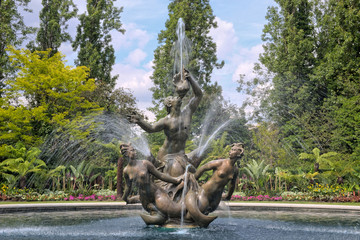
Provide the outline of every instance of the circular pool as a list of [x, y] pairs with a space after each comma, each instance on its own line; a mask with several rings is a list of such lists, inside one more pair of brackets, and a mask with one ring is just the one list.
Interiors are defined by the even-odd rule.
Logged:
[[358, 213], [354, 212], [342, 213], [324, 213], [273, 211], [248, 211], [216, 212], [219, 217], [207, 228], [181, 229], [171, 229], [156, 227], [147, 227], [139, 216], [140, 211], [136, 210], [128, 211], [108, 211], [79, 211], [57, 212], [23, 212], [0, 215], [0, 239], [49, 239], [53, 240], [62, 239], [149, 239], [199, 239], [222, 239], [226, 240], [237, 239], [324, 239], [360, 239], [360, 222]]

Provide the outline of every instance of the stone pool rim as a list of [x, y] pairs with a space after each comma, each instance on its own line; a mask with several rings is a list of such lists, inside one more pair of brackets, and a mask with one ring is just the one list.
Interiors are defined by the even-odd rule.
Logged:
[[[70, 203], [28, 203], [0, 204], [0, 214], [23, 212], [45, 212], [68, 211], [107, 210], [142, 210], [141, 204], [132, 204], [128, 205], [124, 202], [72, 202]], [[226, 202], [226, 204], [231, 211], [283, 211], [306, 212], [317, 212], [340, 213], [356, 213], [360, 214], [360, 206], [344, 205], [309, 204], [275, 203], [266, 203], [250, 202], [242, 203]], [[221, 206], [217, 209], [221, 211]]]

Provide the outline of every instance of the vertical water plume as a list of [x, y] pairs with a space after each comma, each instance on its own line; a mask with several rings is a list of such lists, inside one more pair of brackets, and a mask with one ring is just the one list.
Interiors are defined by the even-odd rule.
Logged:
[[185, 32], [185, 24], [182, 18], [179, 18], [176, 29], [177, 40], [172, 48], [171, 52], [174, 57], [174, 74], [181, 72], [181, 79], [183, 79], [183, 71], [182, 71], [184, 67], [186, 68], [189, 62], [189, 59], [191, 51], [191, 44], [190, 40], [186, 37]]

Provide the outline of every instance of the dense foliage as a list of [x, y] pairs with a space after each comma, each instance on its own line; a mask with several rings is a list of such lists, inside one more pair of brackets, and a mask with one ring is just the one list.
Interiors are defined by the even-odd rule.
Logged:
[[98, 109], [98, 105], [94, 102], [90, 102], [84, 97], [87, 93], [95, 90], [96, 86], [93, 79], [88, 79], [88, 74], [89, 70], [85, 67], [72, 68], [65, 65], [62, 54], [58, 53], [51, 57], [49, 57], [52, 50], [44, 51], [17, 50], [13, 48], [9, 48], [11, 62], [19, 71], [16, 78], [7, 81], [8, 88], [4, 92], [5, 97], [1, 98], [1, 109], [0, 116], [2, 124], [0, 128], [1, 133], [0, 140], [0, 146], [5, 144], [10, 145], [14, 144], [19, 141], [22, 141], [29, 145], [39, 144], [40, 138], [44, 137], [57, 127], [65, 125], [75, 118]]
[[86, 66], [90, 68], [90, 77], [95, 79], [97, 81], [103, 82], [112, 88], [114, 87], [117, 76], [111, 76], [112, 67], [115, 63], [114, 47], [110, 44], [112, 38], [110, 32], [114, 30], [124, 33], [124, 30], [120, 21], [120, 13], [122, 12], [122, 8], [117, 8], [114, 4], [114, 0], [87, 0], [87, 11], [79, 16], [80, 23], [77, 28], [77, 35], [72, 45], [75, 50], [79, 50], [78, 58], [75, 62], [77, 66]]
[[[186, 152], [192, 151], [202, 143], [209, 143], [203, 164], [215, 159], [227, 158], [230, 143], [241, 142], [245, 143], [245, 155], [238, 164], [239, 176], [233, 200], [250, 201], [254, 200], [349, 201], [360, 201], [360, 30], [360, 2], [351, 0], [275, 0], [276, 6], [269, 7], [262, 36], [264, 49], [254, 70], [258, 76], [250, 82], [245, 82], [242, 74], [239, 81], [246, 88], [238, 87], [254, 97], [246, 102], [254, 109], [251, 124], [245, 119], [243, 109], [222, 101], [221, 87], [209, 79], [214, 68], [221, 68], [224, 63], [217, 60], [216, 45], [208, 34], [210, 29], [217, 27], [209, 0], [172, 0], [169, 4], [169, 17], [158, 37], [159, 45], [154, 54], [153, 90], [154, 112], [159, 119], [165, 115], [160, 104], [165, 97], [174, 94], [170, 84], [174, 72], [171, 48], [177, 40], [175, 32], [178, 18], [184, 18], [186, 36], [193, 42], [188, 67], [204, 91], [203, 100], [193, 117], [192, 132], [186, 145]], [[119, 150], [119, 141], [113, 138], [113, 128], [100, 130], [108, 139], [104, 143], [95, 138], [94, 125], [105, 121], [106, 114], [127, 114], [136, 110], [134, 96], [123, 89], [114, 89], [116, 76], [110, 76], [115, 60], [114, 49], [111, 45], [111, 30], [124, 32], [120, 19], [121, 8], [115, 7], [112, 0], [87, 0], [87, 12], [78, 16], [80, 23], [73, 48], [79, 52], [75, 68], [66, 65], [62, 54], [57, 52], [62, 42], [71, 40], [66, 32], [66, 23], [75, 13], [76, 7], [72, 1], [43, 0], [43, 8], [40, 13], [40, 22], [35, 43], [22, 50], [17, 49], [32, 30], [22, 22], [21, 10], [29, 1], [0, 1], [0, 200], [113, 200], [122, 191], [114, 192], [116, 182], [120, 188], [122, 180], [117, 178], [117, 171], [125, 164]], [[163, 133], [149, 135], [149, 139], [154, 155], [163, 142]], [[88, 116], [94, 113], [103, 113], [104, 118], [93, 119]], [[212, 173], [207, 171], [200, 180], [207, 181]], [[112, 119], [105, 123], [109, 126], [114, 123]], [[215, 137], [210, 135], [221, 129]]]
[[17, 47], [21, 45], [26, 38], [29, 33], [33, 32], [32, 28], [26, 26], [23, 20], [23, 16], [21, 14], [21, 10], [32, 11], [26, 7], [31, 0], [4, 0], [0, 2], [0, 62], [0, 98], [5, 87], [5, 81], [7, 77], [14, 73], [14, 69], [11, 67], [6, 50], [7, 46], [10, 45]]
[[40, 19], [40, 27], [37, 32], [36, 40], [36, 44], [31, 43], [38, 46], [34, 47], [39, 50], [45, 51], [51, 48], [51, 53], [52, 55], [58, 52], [58, 50], [62, 43], [71, 40], [71, 36], [67, 31], [68, 26], [67, 22], [72, 18], [76, 16], [77, 9], [72, 0], [68, 0], [64, 1], [60, 0], [42, 0], [43, 7], [39, 15]]
[[303, 152], [310, 153], [314, 148], [318, 148], [322, 152], [338, 152], [345, 159], [351, 162], [359, 160], [359, 93], [360, 89], [359, 54], [359, 30], [360, 4], [356, 1], [333, 1], [299, 0], [295, 1], [277, 0], [277, 6], [269, 7], [266, 17], [268, 21], [263, 30], [264, 51], [261, 55], [255, 69], [258, 76], [253, 81], [248, 83], [248, 92], [254, 96], [260, 97], [261, 101], [256, 103], [254, 115], [259, 122], [263, 121], [257, 131], [259, 133], [264, 131], [263, 126], [267, 126], [269, 135], [271, 131], [279, 131], [274, 136], [279, 146], [271, 149], [281, 148], [286, 150], [285, 154], [279, 152], [277, 163], [282, 165], [283, 159], [290, 163], [285, 165], [295, 166], [299, 154]]

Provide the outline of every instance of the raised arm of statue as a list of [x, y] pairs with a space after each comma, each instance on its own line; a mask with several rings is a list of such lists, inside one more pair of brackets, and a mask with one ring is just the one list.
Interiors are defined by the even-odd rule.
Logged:
[[163, 118], [156, 122], [152, 124], [149, 123], [145, 121], [142, 117], [135, 113], [129, 116], [129, 121], [138, 125], [145, 131], [150, 133], [157, 132], [158, 132], [164, 129], [166, 120]]
[[148, 167], [149, 172], [157, 178], [163, 181], [175, 184], [179, 184], [183, 179], [181, 178], [184, 176], [177, 177], [173, 177], [167, 174], [161, 172], [157, 170], [153, 164], [151, 162], [147, 161], [146, 160], [146, 165], [147, 163]]
[[220, 160], [214, 160], [210, 162], [209, 162], [202, 166], [197, 170], [195, 174], [195, 178], [198, 180], [202, 175], [203, 173], [207, 171], [216, 169], [216, 168], [222, 163], [218, 161]]
[[185, 77], [189, 82], [192, 88], [194, 93], [194, 97], [190, 100], [189, 105], [192, 112], [195, 112], [202, 98], [203, 94], [201, 89], [199, 85], [194, 79], [190, 73], [189, 74], [188, 70], [184, 69], [185, 75]]

